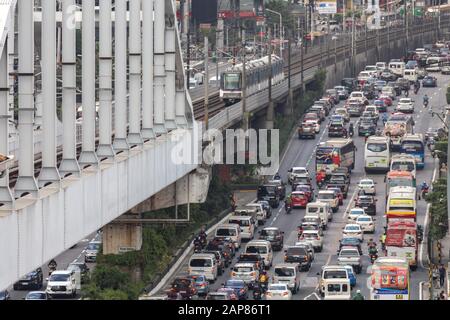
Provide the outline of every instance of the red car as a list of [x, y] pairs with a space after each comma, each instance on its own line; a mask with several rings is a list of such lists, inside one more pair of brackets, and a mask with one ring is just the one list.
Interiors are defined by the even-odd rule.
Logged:
[[293, 191], [291, 195], [292, 203], [292, 207], [294, 208], [298, 208], [298, 207], [302, 208], [306, 208], [306, 207], [308, 203], [308, 198], [304, 192], [297, 191]]
[[308, 198], [308, 202], [310, 202], [314, 200], [314, 196], [313, 189], [311, 185], [301, 184], [297, 185], [296, 185], [294, 190], [297, 191], [303, 192]]
[[383, 95], [378, 98], [378, 100], [380, 100], [384, 101], [385, 105], [390, 106], [392, 106], [393, 102], [391, 98], [388, 96]]
[[339, 200], [339, 205], [342, 205], [343, 203], [343, 201], [344, 197], [341, 189], [340, 188], [332, 187], [327, 187], [327, 190], [332, 190], [336, 192]]

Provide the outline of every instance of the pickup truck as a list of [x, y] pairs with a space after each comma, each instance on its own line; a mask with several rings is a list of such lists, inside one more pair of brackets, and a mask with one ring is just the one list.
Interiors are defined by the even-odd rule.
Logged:
[[354, 271], [358, 274], [360, 274], [362, 270], [362, 261], [361, 256], [357, 248], [353, 247], [342, 247], [342, 248], [339, 253], [338, 258], [338, 264], [341, 265], [349, 265], [353, 267]]
[[298, 128], [298, 137], [299, 139], [306, 138], [310, 138], [315, 139], [316, 135], [315, 124], [312, 122], [304, 122], [300, 124]]
[[345, 199], [347, 198], [349, 187], [350, 182], [346, 175], [341, 173], [332, 173], [327, 183], [327, 188], [336, 187], [340, 188], [342, 192]]

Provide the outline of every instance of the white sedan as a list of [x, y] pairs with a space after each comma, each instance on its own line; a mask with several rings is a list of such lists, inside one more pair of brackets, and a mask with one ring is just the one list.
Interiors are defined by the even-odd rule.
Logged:
[[269, 284], [268, 289], [265, 294], [266, 301], [267, 300], [291, 300], [292, 298], [292, 293], [291, 291], [285, 283], [276, 283], [274, 284]]
[[414, 111], [414, 107], [413, 100], [410, 98], [401, 98], [399, 101], [399, 102], [395, 109], [398, 112], [406, 112], [413, 113]]
[[360, 226], [364, 233], [365, 232], [370, 233], [374, 233], [375, 231], [375, 225], [374, 220], [371, 216], [367, 215], [360, 215], [356, 220], [356, 224], [360, 225]]
[[292, 168], [288, 170], [288, 179], [289, 181], [293, 181], [295, 177], [309, 177], [309, 172], [306, 167], [292, 167]]
[[364, 191], [365, 194], [369, 194], [374, 195], [376, 194], [376, 189], [374, 181], [371, 179], [363, 179], [359, 181], [358, 187], [359, 189], [363, 191]]
[[352, 208], [348, 216], [348, 223], [354, 223], [359, 216], [365, 214], [365, 212], [363, 208]]
[[348, 224], [344, 227], [343, 232], [343, 239], [350, 238], [354, 238], [358, 239], [362, 242], [364, 239], [363, 231], [360, 225], [358, 224]]

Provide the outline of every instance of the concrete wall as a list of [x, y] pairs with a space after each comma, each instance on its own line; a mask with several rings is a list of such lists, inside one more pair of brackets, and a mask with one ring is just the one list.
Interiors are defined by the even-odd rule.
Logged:
[[42, 265], [77, 242], [121, 215], [197, 168], [198, 158], [190, 159], [188, 163], [177, 164], [173, 160], [174, 155], [184, 151], [199, 154], [191, 149], [202, 147], [197, 141], [198, 125], [194, 122], [194, 129], [186, 130], [176, 130], [151, 142], [146, 143], [142, 150], [134, 150], [128, 155], [119, 155], [114, 162], [102, 162], [99, 169], [88, 168], [84, 170], [80, 178], [65, 178], [60, 189], [53, 189], [49, 187], [41, 189], [38, 200], [27, 196], [16, 201], [16, 209], [12, 211], [0, 210], [0, 233], [2, 240], [0, 244], [0, 290], [4, 289], [28, 272]]

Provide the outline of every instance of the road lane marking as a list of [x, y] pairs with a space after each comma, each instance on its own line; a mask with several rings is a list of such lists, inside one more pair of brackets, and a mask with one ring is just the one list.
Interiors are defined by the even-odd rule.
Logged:
[[345, 218], [349, 212], [350, 207], [354, 200], [354, 198], [358, 191], [358, 187], [356, 186], [352, 196], [342, 216], [343, 219], [345, 219]]

